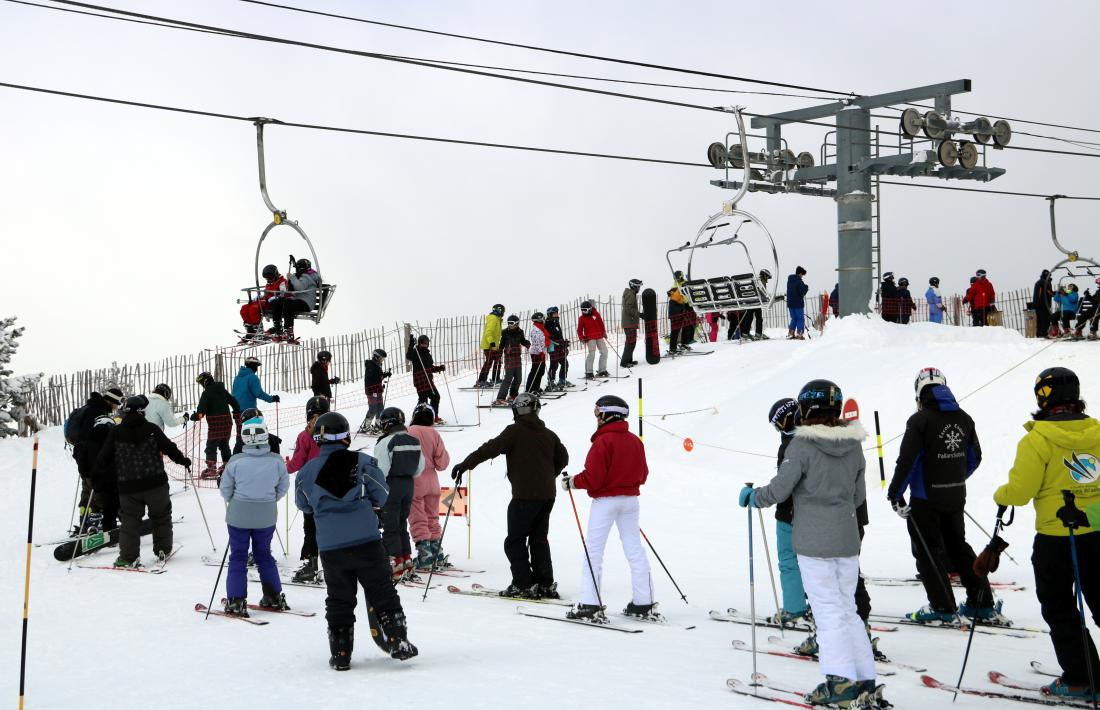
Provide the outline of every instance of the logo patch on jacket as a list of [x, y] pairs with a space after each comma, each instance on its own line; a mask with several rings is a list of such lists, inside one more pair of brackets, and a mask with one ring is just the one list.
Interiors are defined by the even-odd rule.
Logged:
[[966, 434], [962, 427], [956, 424], [953, 424], [946, 427], [941, 431], [940, 438], [943, 442], [948, 452], [954, 453], [960, 449], [965, 439]]
[[1097, 481], [1098, 469], [1098, 461], [1097, 457], [1089, 453], [1082, 453], [1072, 452], [1069, 460], [1063, 458], [1063, 463], [1068, 470], [1074, 481], [1078, 483], [1089, 483]]

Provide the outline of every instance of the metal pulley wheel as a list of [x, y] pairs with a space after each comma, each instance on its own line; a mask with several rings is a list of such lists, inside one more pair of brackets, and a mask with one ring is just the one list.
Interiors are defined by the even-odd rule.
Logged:
[[796, 158], [796, 166], [799, 168], [809, 168], [815, 166], [815, 160], [813, 154], [807, 151], [803, 151], [798, 154]]
[[714, 142], [709, 145], [707, 152], [708, 161], [714, 168], [719, 169], [725, 168], [729, 156], [726, 148], [724, 144], [720, 142]]
[[943, 115], [935, 111], [929, 111], [924, 114], [923, 121], [923, 131], [925, 136], [931, 139], [940, 139], [945, 137], [947, 125], [946, 120]]
[[980, 117], [973, 122], [973, 136], [979, 143], [986, 144], [992, 137], [993, 129], [992, 124], [988, 118]]
[[976, 166], [979, 157], [979, 153], [975, 143], [968, 141], [960, 141], [957, 152], [959, 164], [964, 168], [968, 170]]
[[954, 142], [949, 140], [944, 140], [940, 145], [937, 151], [938, 157], [941, 164], [946, 167], [951, 167], [955, 166], [959, 158], [959, 151]]
[[743, 152], [742, 148], [740, 144], [735, 144], [730, 146], [728, 160], [733, 167], [740, 169], [744, 167]]
[[915, 108], [908, 108], [903, 111], [900, 121], [900, 126], [902, 133], [912, 138], [918, 137], [924, 124], [921, 114]]
[[1003, 120], [998, 120], [993, 124], [992, 131], [992, 137], [995, 144], [1000, 147], [1006, 146], [1010, 143], [1012, 136], [1012, 131], [1009, 123]]
[[795, 167], [797, 164], [797, 160], [795, 154], [789, 149], [782, 149], [779, 154], [779, 160], [782, 165], [787, 168]]

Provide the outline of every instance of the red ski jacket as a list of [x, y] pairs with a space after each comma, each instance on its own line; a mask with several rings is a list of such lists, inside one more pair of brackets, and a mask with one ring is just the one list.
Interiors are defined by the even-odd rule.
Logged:
[[971, 307], [974, 309], [986, 309], [994, 303], [995, 299], [995, 291], [990, 281], [986, 278], [979, 278], [971, 287], [968, 293], [970, 300]]
[[592, 445], [586, 458], [584, 470], [573, 478], [572, 486], [579, 489], [586, 489], [591, 498], [618, 496], [639, 496], [641, 487], [647, 480], [648, 470], [643, 442], [630, 431], [626, 421], [615, 421], [600, 427], [591, 437]]
[[578, 337], [583, 343], [589, 340], [598, 340], [606, 337], [606, 331], [602, 317], [595, 308], [592, 308], [590, 314], [586, 315], [582, 314], [578, 319], [577, 331]]

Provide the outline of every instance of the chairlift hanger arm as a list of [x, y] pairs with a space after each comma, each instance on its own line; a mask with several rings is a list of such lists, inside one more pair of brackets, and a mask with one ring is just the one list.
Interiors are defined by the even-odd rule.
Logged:
[[1066, 249], [1059, 241], [1057, 236], [1056, 229], [1055, 207], [1057, 199], [1065, 197], [1064, 195], [1052, 195], [1046, 198], [1050, 202], [1049, 209], [1052, 241], [1058, 250], [1069, 257], [1068, 261], [1076, 261], [1078, 258], [1078, 252]]
[[263, 128], [268, 123], [278, 124], [283, 122], [274, 119], [257, 117], [252, 120], [256, 128], [259, 183], [262, 198], [269, 211], [272, 213], [277, 224], [286, 219], [286, 211], [276, 207], [269, 196], [266, 180], [264, 139]]

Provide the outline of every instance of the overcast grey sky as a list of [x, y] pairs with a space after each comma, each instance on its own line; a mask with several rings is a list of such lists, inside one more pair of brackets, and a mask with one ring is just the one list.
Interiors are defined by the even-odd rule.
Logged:
[[[340, 287], [324, 325], [300, 325], [301, 336], [341, 333], [385, 323], [483, 311], [498, 300], [511, 308], [541, 307], [585, 293], [619, 293], [631, 276], [662, 286], [670, 280], [663, 252], [689, 238], [728, 195], [708, 184], [714, 170], [559, 156], [274, 127], [268, 129], [268, 174], [273, 199], [306, 229], [318, 248], [325, 278]], [[149, 359], [234, 342], [239, 288], [250, 284], [257, 238], [269, 219], [257, 189], [253, 127], [243, 123], [102, 104], [0, 88], [0, 189], [6, 262], [2, 314], [16, 314], [27, 330], [14, 370], [58, 372]], [[1100, 126], [1091, 79], [1100, 53], [1095, 42], [1100, 6], [1092, 2], [1005, 2], [977, 9], [958, 2], [942, 13], [909, 4], [877, 2], [367, 2], [298, 0], [304, 6], [392, 22], [698, 69], [871, 94], [961, 78], [973, 79], [973, 92], [956, 101], [957, 109], [1079, 126]], [[0, 81], [306, 123], [696, 161], [733, 126], [729, 117], [246, 40], [134, 25], [0, 2]], [[963, 288], [974, 268], [986, 268], [997, 288], [1026, 286], [1059, 257], [1050, 243], [1045, 200], [883, 187], [884, 266], [920, 285], [939, 274], [946, 292]], [[228, 0], [116, 1], [113, 6], [349, 48], [438, 59], [748, 90], [766, 87], [600, 63], [297, 14]], [[765, 222], [777, 239], [782, 274], [802, 263], [813, 291], [832, 288], [836, 264], [835, 205], [829, 199], [756, 194], [741, 203]], [[1009, 171], [988, 188], [1100, 195], [1096, 159], [1003, 150], [989, 161]], [[619, 86], [621, 90], [711, 105], [741, 103], [753, 112], [777, 112], [818, 101]], [[1071, 248], [1099, 251], [1094, 229], [1100, 203], [1059, 203], [1059, 232]], [[795, 151], [818, 152], [825, 128], [802, 126], [786, 132]], [[288, 252], [305, 253], [294, 238], [279, 233], [262, 259], [283, 266]], [[1016, 124], [1016, 130], [1098, 141], [1100, 135]], [[1015, 145], [1079, 149], [1018, 135]]]

